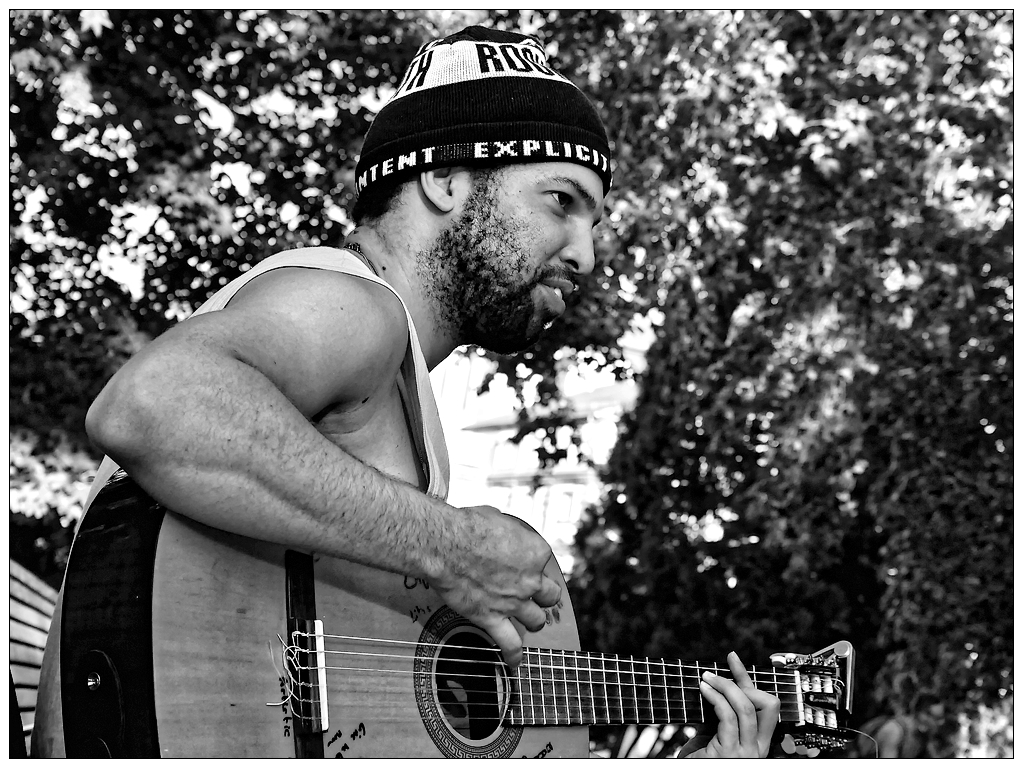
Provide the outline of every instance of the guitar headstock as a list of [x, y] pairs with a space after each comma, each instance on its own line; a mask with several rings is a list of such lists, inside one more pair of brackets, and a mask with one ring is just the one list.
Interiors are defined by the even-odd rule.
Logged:
[[852, 645], [847, 641], [840, 641], [812, 654], [776, 653], [771, 656], [772, 666], [794, 672], [797, 681], [796, 705], [800, 710], [794, 724], [790, 723], [781, 744], [782, 750], [790, 755], [815, 756], [821, 751], [845, 748], [856, 737], [856, 733], [844, 729], [852, 710], [854, 653]]

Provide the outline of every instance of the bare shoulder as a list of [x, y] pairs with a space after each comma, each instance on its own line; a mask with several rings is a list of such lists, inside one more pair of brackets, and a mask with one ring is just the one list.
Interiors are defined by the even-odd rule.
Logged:
[[388, 288], [359, 277], [329, 270], [282, 266], [252, 280], [240, 290], [225, 309], [212, 313], [217, 323], [230, 335], [234, 355], [266, 374], [307, 416], [338, 402], [362, 400], [391, 385], [405, 355], [409, 332], [404, 309], [399, 300]]

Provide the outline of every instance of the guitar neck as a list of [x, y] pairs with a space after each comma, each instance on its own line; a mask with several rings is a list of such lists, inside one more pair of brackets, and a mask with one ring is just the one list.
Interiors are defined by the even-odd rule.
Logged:
[[[533, 648], [526, 648], [513, 685], [508, 716], [511, 725], [579, 725], [705, 723], [705, 704], [699, 685], [702, 673], [709, 672], [731, 678], [729, 670], [714, 664]], [[799, 672], [784, 669], [751, 667], [748, 671], [755, 686], [781, 699], [781, 722], [802, 723], [804, 716]]]

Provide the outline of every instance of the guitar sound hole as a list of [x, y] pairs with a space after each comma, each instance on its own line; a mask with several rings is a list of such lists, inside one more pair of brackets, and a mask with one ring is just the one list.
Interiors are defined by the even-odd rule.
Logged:
[[448, 637], [438, 656], [435, 671], [435, 693], [442, 712], [450, 728], [463, 738], [473, 741], [485, 741], [500, 729], [507, 690], [498, 652], [494, 650], [485, 636], [471, 631], [459, 631]]

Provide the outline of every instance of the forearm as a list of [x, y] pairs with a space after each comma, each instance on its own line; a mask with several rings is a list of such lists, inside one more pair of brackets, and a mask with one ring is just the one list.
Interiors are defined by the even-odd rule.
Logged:
[[466, 540], [460, 528], [472, 523], [447, 505], [358, 461], [321, 435], [264, 375], [239, 361], [218, 361], [216, 366], [196, 364], [199, 351], [188, 361], [166, 356], [159, 366], [141, 364], [110, 384], [89, 414], [90, 433], [100, 447], [126, 469], [155, 499], [179, 513], [219, 529], [429, 578], [443, 566], [436, 560], [445, 549], [440, 542]]

